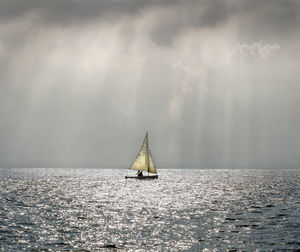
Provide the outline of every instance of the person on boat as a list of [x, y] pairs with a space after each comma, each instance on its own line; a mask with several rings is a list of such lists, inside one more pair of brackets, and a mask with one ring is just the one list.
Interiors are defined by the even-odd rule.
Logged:
[[137, 175], [139, 176], [137, 177], [142, 177], [143, 175], [142, 171], [138, 170]]

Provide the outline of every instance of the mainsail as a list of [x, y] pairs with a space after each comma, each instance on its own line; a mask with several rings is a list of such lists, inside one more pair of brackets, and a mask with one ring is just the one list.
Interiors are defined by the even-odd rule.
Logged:
[[147, 132], [143, 142], [143, 143], [139, 152], [137, 156], [130, 169], [132, 170], [136, 170], [147, 171], [150, 173], [154, 173], [155, 174], [157, 173], [154, 165], [150, 150], [149, 151], [148, 140], [148, 134]]

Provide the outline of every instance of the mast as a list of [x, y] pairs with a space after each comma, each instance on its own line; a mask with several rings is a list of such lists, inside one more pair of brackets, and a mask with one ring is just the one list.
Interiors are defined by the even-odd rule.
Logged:
[[150, 171], [149, 166], [149, 149], [148, 136], [148, 132], [146, 132], [147, 142], [147, 162], [148, 160], [147, 165], [147, 170], [149, 176], [149, 169]]

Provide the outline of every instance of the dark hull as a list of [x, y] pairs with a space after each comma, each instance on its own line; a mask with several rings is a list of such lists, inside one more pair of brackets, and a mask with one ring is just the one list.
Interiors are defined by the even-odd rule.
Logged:
[[134, 179], [157, 179], [158, 177], [158, 175], [150, 175], [148, 176], [140, 176], [142, 177], [134, 176], [125, 176], [125, 179], [131, 178]]

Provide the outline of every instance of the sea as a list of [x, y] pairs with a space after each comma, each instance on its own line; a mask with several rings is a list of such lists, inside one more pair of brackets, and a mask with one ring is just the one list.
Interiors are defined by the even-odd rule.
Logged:
[[171, 251], [300, 251], [300, 170], [280, 169], [257, 170], [251, 169], [159, 169], [159, 178], [155, 180], [124, 179], [125, 175], [131, 173], [126, 169], [104, 169], [70, 168], [66, 169], [32, 168], [0, 168], [0, 251]]

